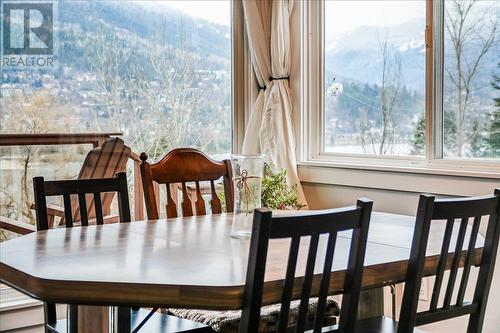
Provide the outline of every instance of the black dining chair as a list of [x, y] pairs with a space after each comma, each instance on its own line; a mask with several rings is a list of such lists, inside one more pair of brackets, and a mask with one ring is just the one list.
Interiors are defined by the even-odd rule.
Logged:
[[[341, 311], [338, 325], [331, 327], [331, 332], [353, 332], [356, 321], [363, 272], [363, 268], [372, 204], [370, 200], [358, 200], [357, 206], [323, 211], [302, 215], [272, 217], [271, 211], [264, 209], [255, 210], [242, 312], [239, 331], [243, 333], [258, 332], [259, 328], [266, 263], [269, 241], [275, 239], [290, 239], [290, 247], [284, 282], [281, 297], [281, 305], [276, 332], [281, 333], [289, 331], [292, 326], [295, 332], [303, 332], [307, 329], [306, 324], [308, 313], [309, 301], [312, 295], [312, 288], [313, 282], [316, 278], [314, 270], [317, 256], [323, 258], [324, 262], [320, 282], [316, 310], [314, 314], [313, 332], [321, 332], [324, 325], [324, 312], [330, 285], [330, 279], [335, 249], [338, 233], [347, 230], [352, 230], [352, 237], [344, 284]], [[309, 239], [309, 243], [305, 269], [305, 274], [301, 285], [294, 286], [296, 268], [298, 260], [300, 243]], [[293, 325], [289, 323], [290, 305], [294, 295], [300, 295], [300, 303], [296, 320]], [[317, 251], [321, 235], [327, 243], [325, 251]]]
[[[116, 192], [118, 201], [119, 222], [130, 222], [131, 218], [127, 184], [127, 178], [125, 173], [117, 173], [115, 178], [66, 180], [52, 181], [45, 181], [43, 177], [33, 177], [37, 231], [48, 230], [50, 226], [46, 197], [62, 196], [64, 205], [65, 227], [70, 228], [78, 225], [85, 227], [91, 224], [103, 225], [104, 221], [102, 199], [105, 193]], [[182, 332], [186, 331], [195, 332], [210, 332], [209, 327], [192, 321], [156, 312], [157, 309], [150, 310], [138, 309], [131, 311], [131, 307], [118, 307], [118, 332], [136, 332], [140, 331], [155, 332]], [[68, 320], [57, 320], [56, 303], [44, 303], [44, 324], [46, 333], [60, 333], [64, 332], [73, 333], [78, 333], [78, 304], [68, 304]], [[79, 206], [79, 222], [73, 220], [75, 207], [72, 207], [71, 195], [77, 195]], [[95, 218], [88, 218], [88, 208], [95, 210]], [[93, 207], [87, 207], [87, 202], [91, 202]], [[90, 197], [94, 200], [86, 200]]]
[[[405, 285], [399, 322], [383, 317], [369, 318], [358, 323], [357, 332], [404, 333], [423, 332], [415, 327], [462, 316], [470, 315], [466, 333], [479, 333], [482, 329], [488, 296], [492, 280], [500, 233], [500, 190], [496, 189], [494, 195], [454, 199], [437, 199], [433, 196], [421, 194], [419, 202]], [[417, 312], [420, 287], [423, 276], [427, 245], [429, 240], [429, 232], [432, 223], [446, 223], [439, 259], [437, 271], [433, 272], [436, 276], [429, 307], [426, 311]], [[476, 263], [479, 269], [473, 296], [470, 301], [465, 301], [465, 292], [469, 283], [469, 278], [472, 264]], [[483, 218], [487, 218], [487, 225], [482, 252], [476, 246], [480, 226]], [[445, 290], [442, 286], [446, 268], [450, 270]], [[463, 267], [460, 279], [458, 274], [463, 262]], [[462, 251], [465, 243], [467, 251]], [[476, 258], [480, 253], [480, 261]], [[468, 225], [471, 218], [472, 226]], [[451, 250], [449, 244], [454, 244]]]

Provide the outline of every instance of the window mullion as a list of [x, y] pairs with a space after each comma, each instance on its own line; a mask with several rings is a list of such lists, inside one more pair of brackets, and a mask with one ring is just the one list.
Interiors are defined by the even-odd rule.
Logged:
[[431, 16], [428, 21], [432, 22], [432, 46], [430, 54], [428, 56], [428, 64], [430, 63], [432, 67], [432, 75], [427, 81], [432, 87], [431, 91], [432, 107], [428, 114], [430, 113], [430, 118], [428, 122], [431, 141], [428, 150], [430, 154], [430, 159], [443, 159], [443, 151], [444, 144], [443, 135], [443, 88], [444, 54], [444, 2], [440, 1], [428, 1], [428, 6], [430, 6]]

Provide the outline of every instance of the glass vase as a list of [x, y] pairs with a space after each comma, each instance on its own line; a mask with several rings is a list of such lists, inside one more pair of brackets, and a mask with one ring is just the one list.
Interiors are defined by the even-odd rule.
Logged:
[[231, 236], [235, 238], [250, 238], [252, 230], [253, 214], [255, 209], [261, 207], [261, 192], [264, 163], [264, 155], [232, 155], [231, 158], [233, 177], [234, 195], [234, 210]]

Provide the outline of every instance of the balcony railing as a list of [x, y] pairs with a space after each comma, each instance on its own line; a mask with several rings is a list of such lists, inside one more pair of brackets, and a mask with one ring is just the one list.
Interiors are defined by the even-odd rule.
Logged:
[[[83, 133], [43, 134], [0, 134], [0, 148], [5, 147], [27, 147], [31, 146], [82, 145], [91, 145], [95, 147], [99, 146], [107, 139], [114, 136], [121, 136], [122, 133], [113, 132], [109, 133]], [[132, 152], [130, 158], [133, 163], [133, 179], [131, 191], [133, 193], [134, 209], [134, 220], [144, 220], [144, 208], [143, 193], [140, 174], [140, 161], [139, 157], [136, 153]], [[35, 230], [33, 225], [0, 215], [0, 228], [18, 234], [26, 234]]]

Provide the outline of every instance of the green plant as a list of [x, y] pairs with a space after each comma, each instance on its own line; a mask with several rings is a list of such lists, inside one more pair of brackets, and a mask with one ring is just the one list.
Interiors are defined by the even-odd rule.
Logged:
[[[306, 206], [300, 204], [298, 200], [297, 189], [297, 185], [289, 186], [286, 182], [286, 170], [283, 169], [277, 173], [273, 173], [271, 166], [267, 162], [264, 166], [264, 173], [262, 181], [261, 198], [262, 206], [274, 210], [285, 210], [300, 209]], [[226, 213], [225, 196], [222, 186], [217, 194], [222, 204], [222, 211]]]
[[286, 170], [283, 169], [273, 174], [272, 167], [268, 164], [264, 164], [264, 173], [262, 181], [262, 192], [261, 197], [263, 206], [273, 210], [280, 209], [280, 210], [287, 209], [301, 209], [305, 205], [301, 205], [298, 200], [297, 189], [297, 185], [289, 186], [286, 182]]

